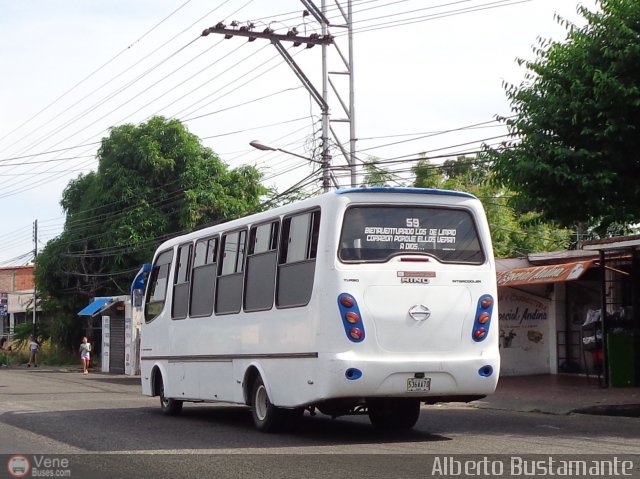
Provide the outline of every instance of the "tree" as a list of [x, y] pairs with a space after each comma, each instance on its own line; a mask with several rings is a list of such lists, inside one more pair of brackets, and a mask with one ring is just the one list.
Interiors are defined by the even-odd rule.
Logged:
[[369, 159], [363, 162], [363, 166], [365, 174], [363, 181], [364, 185], [372, 187], [375, 186], [386, 186], [393, 176], [391, 172], [379, 165], [380, 159], [371, 156]]
[[49, 329], [58, 332], [58, 339], [65, 342], [75, 338], [64, 337], [68, 332], [65, 321], [76, 316], [77, 311], [93, 297], [128, 293], [132, 278], [143, 263], [151, 261], [154, 250], [166, 238], [215, 222], [225, 221], [260, 209], [260, 198], [267, 191], [260, 183], [260, 173], [253, 167], [229, 168], [178, 121], [155, 117], [138, 126], [127, 124], [113, 128], [108, 137], [103, 139], [98, 154], [98, 170], [73, 179], [63, 192], [61, 204], [66, 214], [65, 226], [61, 235], [48, 243], [37, 259], [36, 278], [38, 291], [45, 297], [44, 308], [62, 326]]
[[486, 212], [491, 232], [495, 257], [511, 257], [536, 252], [555, 250], [566, 247], [569, 242], [570, 232], [552, 223], [542, 221], [540, 214], [533, 212], [518, 214], [508, 204], [511, 193], [505, 189], [497, 187], [492, 180], [492, 172], [489, 162], [483, 158], [461, 156], [453, 160], [447, 160], [440, 166], [431, 164], [428, 159], [422, 160], [414, 166], [413, 171], [416, 176], [414, 186], [464, 191], [474, 194], [480, 199]]
[[603, 234], [615, 224], [627, 225], [640, 220], [640, 2], [633, 0], [599, 0], [600, 11], [594, 13], [581, 6], [578, 10], [588, 23], [580, 29], [564, 20], [558, 19], [569, 31], [564, 43], [540, 40], [539, 48], [533, 48], [537, 58], [532, 61], [518, 60], [528, 69], [523, 84], [517, 85], [505, 84], [506, 94], [511, 103], [514, 117], [504, 119], [514, 140], [490, 152], [495, 163], [495, 178], [514, 192], [513, 204], [521, 211], [539, 211], [546, 220], [555, 220], [566, 226], [580, 224], [595, 227]]

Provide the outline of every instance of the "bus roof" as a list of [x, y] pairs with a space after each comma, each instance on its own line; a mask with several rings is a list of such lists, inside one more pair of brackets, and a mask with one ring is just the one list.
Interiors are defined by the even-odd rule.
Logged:
[[336, 194], [367, 193], [397, 193], [420, 194], [440, 195], [447, 196], [456, 196], [477, 199], [474, 195], [464, 192], [452, 190], [447, 190], [427, 188], [403, 187], [366, 187], [362, 188], [354, 188], [340, 189], [335, 191]]

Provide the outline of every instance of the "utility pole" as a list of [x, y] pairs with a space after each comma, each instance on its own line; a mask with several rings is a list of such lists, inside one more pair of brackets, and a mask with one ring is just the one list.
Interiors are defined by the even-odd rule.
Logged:
[[[312, 15], [321, 26], [321, 34], [312, 34], [308, 36], [299, 35], [295, 26], [285, 34], [277, 34], [269, 27], [260, 32], [254, 30], [255, 26], [252, 22], [242, 25], [235, 21], [231, 23], [229, 28], [221, 22], [203, 31], [201, 36], [206, 36], [212, 33], [223, 34], [227, 40], [237, 36], [247, 37], [250, 43], [258, 38], [270, 40], [321, 109], [322, 127], [321, 149], [322, 185], [325, 192], [329, 190], [331, 179], [331, 158], [329, 140], [329, 133], [331, 133], [351, 169], [351, 186], [355, 187], [357, 183], [355, 164], [355, 120], [353, 70], [352, 65], [353, 58], [352, 37], [352, 0], [347, 0], [348, 6], [346, 14], [337, 0], [336, 3], [346, 23], [345, 25], [331, 25], [326, 16], [326, 0], [322, 0], [320, 9], [310, 0], [300, 0], [306, 8], [302, 16]], [[306, 44], [306, 48], [311, 48], [315, 45], [322, 45], [322, 94], [318, 91], [284, 47], [281, 42], [292, 42], [294, 47]], [[347, 58], [342, 54], [329, 31], [330, 26], [348, 29], [349, 54]], [[348, 122], [350, 126], [350, 152], [345, 150], [331, 125], [331, 121], [340, 122]], [[346, 114], [346, 119], [331, 120], [328, 96], [328, 85], [332, 88]], [[337, 88], [330, 78], [330, 74], [349, 75], [349, 100], [348, 105], [341, 99]], [[345, 65], [347, 71], [332, 72], [328, 71], [327, 52], [329, 44], [334, 46]]]
[[36, 312], [37, 306], [36, 308], [37, 300], [36, 288], [35, 275], [35, 265], [38, 253], [38, 223], [36, 219], [34, 222], [34, 268], [33, 273], [34, 277], [33, 306], [33, 310], [32, 327], [33, 325], [32, 334], [35, 341], [36, 335]]

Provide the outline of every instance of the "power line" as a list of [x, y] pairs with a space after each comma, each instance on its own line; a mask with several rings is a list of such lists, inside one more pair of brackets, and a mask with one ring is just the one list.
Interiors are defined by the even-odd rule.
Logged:
[[[128, 51], [136, 44], [175, 14], [192, 0], [188, 0], [181, 5], [155, 25], [127, 47], [119, 52], [110, 59], [77, 83], [35, 114], [12, 130], [0, 138], [0, 141], [4, 139], [30, 122], [59, 101], [60, 100], [87, 80], [92, 77], [124, 53]], [[9, 148], [15, 144], [15, 142], [8, 146]]]

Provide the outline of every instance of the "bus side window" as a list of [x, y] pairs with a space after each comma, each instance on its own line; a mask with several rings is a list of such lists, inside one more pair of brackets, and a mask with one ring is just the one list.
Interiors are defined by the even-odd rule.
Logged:
[[282, 233], [280, 243], [280, 257], [278, 263], [276, 302], [277, 307], [282, 308], [308, 305], [312, 293], [315, 270], [315, 259], [317, 255], [320, 219], [320, 211], [314, 211], [288, 217], [283, 220]]
[[218, 274], [215, 295], [215, 310], [216, 314], [227, 314], [240, 312], [242, 303], [243, 281], [244, 262], [246, 243], [246, 230], [242, 230], [222, 235], [220, 250], [220, 258], [218, 268]]
[[244, 311], [259, 311], [272, 309], [275, 289], [275, 277], [277, 257], [278, 221], [268, 223], [252, 227], [249, 236], [249, 243], [245, 276], [244, 305]]
[[188, 243], [180, 246], [178, 249], [178, 261], [175, 274], [173, 291], [172, 312], [172, 319], [183, 319], [187, 317], [189, 300], [190, 280], [190, 266], [191, 260], [192, 244]]
[[149, 276], [147, 291], [145, 302], [145, 321], [149, 322], [156, 318], [162, 311], [164, 307], [171, 263], [173, 258], [173, 249], [162, 253], [158, 256]]
[[214, 295], [217, 266], [218, 244], [218, 237], [202, 239], [196, 242], [195, 252], [193, 261], [190, 309], [190, 316], [208, 316], [213, 313]]

